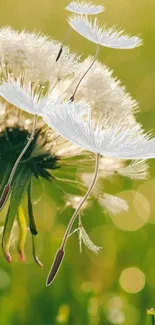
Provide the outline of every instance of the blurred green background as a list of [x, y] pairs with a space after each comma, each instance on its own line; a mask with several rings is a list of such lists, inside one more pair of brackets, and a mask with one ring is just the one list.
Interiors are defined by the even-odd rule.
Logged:
[[[102, 253], [96, 256], [84, 248], [82, 256], [80, 255], [77, 235], [72, 236], [69, 240], [67, 246], [65, 260], [56, 280], [51, 287], [45, 288], [45, 281], [53, 258], [63, 236], [67, 222], [71, 216], [73, 209], [65, 207], [61, 191], [52, 184], [45, 183], [46, 190], [43, 197], [35, 206], [35, 211], [39, 228], [38, 242], [38, 249], [39, 255], [44, 264], [44, 270], [39, 269], [32, 260], [29, 245], [27, 247], [27, 260], [25, 264], [19, 263], [16, 255], [11, 266], [6, 263], [1, 252], [0, 257], [0, 325], [26, 325], [30, 324], [45, 325], [65, 324], [70, 325], [92, 325], [117, 324], [130, 325], [145, 324], [145, 314], [147, 308], [155, 307], [155, 161], [150, 161], [150, 178], [145, 181], [128, 181], [122, 177], [114, 177], [111, 181], [105, 180], [104, 188], [110, 193], [120, 193], [120, 196], [126, 198], [130, 205], [130, 211], [111, 218], [105, 216], [103, 210], [95, 199], [91, 201], [91, 208], [86, 208], [83, 220], [89, 234], [96, 244], [103, 247]], [[147, 131], [151, 129], [155, 132], [155, 12], [155, 0], [106, 0], [96, 2], [105, 6], [106, 11], [99, 16], [100, 20], [106, 22], [110, 25], [117, 24], [133, 34], [140, 34], [144, 40], [144, 46], [131, 51], [125, 51], [102, 48], [100, 52], [100, 60], [114, 70], [114, 75], [119, 77], [132, 95], [140, 104], [140, 112], [137, 117]], [[70, 2], [65, 0], [0, 0], [0, 25], [10, 25], [16, 29], [24, 29], [39, 31], [61, 41], [67, 28], [67, 13], [63, 8]], [[68, 40], [71, 50], [80, 53], [84, 57], [95, 52], [95, 45], [72, 32]], [[39, 186], [35, 183], [35, 198], [39, 196], [40, 190]], [[73, 188], [63, 183], [65, 189], [72, 194]], [[79, 194], [75, 187], [74, 194]]]

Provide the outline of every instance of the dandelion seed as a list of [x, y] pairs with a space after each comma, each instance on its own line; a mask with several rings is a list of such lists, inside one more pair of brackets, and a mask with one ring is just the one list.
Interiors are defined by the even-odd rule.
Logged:
[[86, 16], [79, 16], [75, 15], [71, 17], [69, 17], [68, 21], [71, 27], [78, 33], [87, 39], [99, 45], [111, 48], [120, 49], [132, 49], [134, 48], [142, 45], [142, 39], [137, 36], [130, 37], [124, 30], [118, 29], [114, 26], [108, 29], [106, 25], [102, 26], [104, 27], [99, 27], [97, 23], [97, 18], [93, 21]]
[[146, 179], [148, 176], [148, 168], [149, 168], [147, 163], [146, 160], [137, 160], [139, 161], [134, 161], [127, 165], [127, 166], [120, 168], [118, 168], [117, 173], [121, 175], [127, 177], [129, 177], [133, 179], [137, 179], [141, 180], [142, 179]]
[[102, 247], [100, 247], [94, 244], [90, 238], [89, 237], [85, 229], [84, 228], [80, 217], [79, 222], [79, 237], [80, 251], [82, 254], [82, 243], [84, 243], [84, 244], [88, 249], [92, 251], [96, 254], [97, 254], [101, 251]]
[[85, 202], [91, 193], [96, 183], [99, 169], [99, 163], [100, 155], [97, 155], [96, 158], [96, 163], [95, 170], [92, 181], [89, 187], [87, 192], [77, 208], [74, 213], [68, 224], [64, 237], [62, 241], [61, 246], [56, 255], [54, 262], [52, 266], [49, 274], [47, 278], [46, 284], [49, 286], [53, 281], [58, 271], [64, 255], [66, 243], [67, 243], [68, 237], [70, 233], [75, 220], [76, 220], [77, 217], [80, 210], [83, 206]]
[[100, 205], [104, 207], [108, 212], [110, 214], [114, 215], [119, 213], [123, 211], [124, 211], [128, 212], [129, 208], [127, 202], [124, 200], [116, 196], [108, 194], [109, 193], [104, 193], [103, 196], [100, 196], [99, 201]]
[[118, 49], [131, 49], [136, 47], [142, 45], [142, 40], [136, 36], [137, 37], [131, 37], [124, 32], [123, 30], [119, 30], [115, 27], [113, 27], [109, 29], [108, 30], [105, 24], [103, 28], [98, 26], [97, 23], [97, 19], [95, 19], [93, 23], [91, 19], [90, 21], [87, 16], [79, 16], [75, 15], [71, 17], [70, 16], [68, 21], [70, 25], [74, 30], [87, 39], [97, 44], [97, 47], [95, 55], [93, 61], [80, 79], [75, 89], [73, 94], [70, 99], [73, 101], [76, 93], [80, 85], [84, 78], [93, 66], [99, 56], [100, 46], [103, 46]]
[[[97, 6], [95, 5], [91, 2], [78, 2], [74, 1], [70, 3], [65, 9], [72, 12], [83, 15], [91, 15], [98, 14], [104, 11], [104, 7], [102, 6]], [[72, 29], [73, 28], [69, 28], [65, 36], [60, 49], [58, 53], [56, 59], [56, 63], [59, 60], [63, 51], [63, 48], [64, 44], [68, 37]]]
[[65, 9], [69, 11], [73, 12], [77, 14], [91, 15], [98, 14], [104, 11], [104, 7], [102, 6], [97, 5], [99, 6], [94, 5], [92, 2], [82, 2], [84, 1], [80, 2], [72, 1]]
[[[76, 106], [69, 103], [62, 103], [58, 101], [58, 102], [51, 106], [51, 111], [49, 112], [45, 109], [45, 115], [44, 119], [46, 123], [58, 133], [63, 136], [68, 140], [77, 145], [93, 152], [99, 154], [109, 157], [124, 159], [140, 159], [155, 158], [155, 138], [151, 138], [150, 134], [145, 134], [140, 125], [128, 126], [124, 126], [122, 119], [118, 120], [117, 124], [113, 124], [108, 117], [103, 120], [96, 122], [91, 118], [90, 110], [88, 110], [88, 113], [81, 114], [76, 110]], [[81, 111], [83, 107], [81, 102]], [[56, 106], [56, 110], [54, 109]]]

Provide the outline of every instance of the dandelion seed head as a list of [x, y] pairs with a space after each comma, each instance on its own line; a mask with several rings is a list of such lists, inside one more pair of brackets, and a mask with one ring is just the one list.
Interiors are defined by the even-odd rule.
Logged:
[[[136, 100], [132, 99], [131, 95], [127, 92], [124, 86], [122, 86], [120, 81], [112, 76], [112, 71], [107, 68], [102, 62], [96, 61], [90, 71], [83, 80], [81, 85], [77, 91], [76, 96], [76, 100], [85, 100], [91, 105], [93, 117], [94, 116], [102, 118], [110, 117], [112, 122], [116, 121], [121, 118], [124, 123], [132, 125], [135, 123], [135, 119], [134, 114], [139, 111], [139, 106]], [[72, 93], [77, 83], [84, 71], [86, 71], [90, 65], [92, 61], [92, 57], [89, 57], [79, 64], [78, 70], [74, 79], [68, 90]]]
[[40, 34], [32, 33], [24, 31], [20, 32], [15, 31], [10, 27], [5, 27], [0, 29], [0, 42], [1, 64], [1, 75], [5, 80], [8, 74], [15, 76], [15, 78], [24, 75], [23, 79], [24, 78], [32, 82], [36, 83], [36, 79], [41, 85], [46, 86], [47, 82], [51, 88], [57, 80], [61, 80], [67, 76], [74, 74], [76, 70], [76, 66], [77, 62], [75, 54], [69, 53], [68, 47], [64, 47], [64, 51], [63, 56], [57, 64], [55, 62], [55, 58], [60, 47], [60, 43]]
[[[23, 31], [19, 32], [15, 31], [9, 27], [0, 29], [0, 75], [1, 83], [14, 80], [22, 87], [24, 87], [27, 93], [29, 88], [37, 95], [47, 95], [50, 91], [54, 102], [60, 95], [63, 100], [69, 100], [78, 82], [92, 61], [91, 56], [82, 62], [75, 54], [70, 53], [67, 47], [63, 46], [63, 54], [59, 60], [55, 63], [55, 59], [60, 47], [60, 43], [52, 40], [47, 37], [42, 35]], [[121, 86], [120, 81], [114, 78], [111, 71], [100, 62], [96, 62], [90, 71], [83, 80], [76, 94], [75, 101], [85, 101], [90, 104], [93, 112], [93, 116], [100, 114], [105, 117], [110, 115], [113, 122], [121, 117], [127, 123], [134, 124], [135, 120], [133, 113], [138, 112], [138, 104], [126, 91], [125, 87]]]

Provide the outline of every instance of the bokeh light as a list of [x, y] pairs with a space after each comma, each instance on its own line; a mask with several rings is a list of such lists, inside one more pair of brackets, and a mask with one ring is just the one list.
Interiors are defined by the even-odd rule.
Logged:
[[129, 211], [123, 211], [118, 214], [114, 216], [112, 216], [112, 220], [115, 225], [119, 228], [123, 230], [130, 231], [135, 231], [139, 229], [145, 225], [148, 221], [149, 217], [150, 206], [148, 201], [145, 196], [138, 192], [133, 190], [128, 190], [130, 191], [125, 191], [119, 194], [119, 197], [123, 198], [127, 202], [129, 207]]
[[67, 321], [69, 316], [70, 310], [69, 306], [67, 305], [61, 305], [59, 309], [58, 314], [56, 318], [57, 322], [60, 324], [66, 324]]
[[4, 290], [8, 288], [9, 287], [11, 283], [11, 279], [9, 275], [4, 269], [0, 268], [0, 290]]
[[110, 298], [109, 299], [107, 303], [107, 318], [110, 323], [115, 324], [123, 324], [125, 320], [124, 304], [122, 298], [118, 296], [114, 296]]
[[147, 181], [143, 183], [143, 184], [138, 187], [138, 192], [142, 194], [147, 200], [149, 204], [150, 209], [149, 218], [148, 222], [153, 223], [155, 223], [155, 195], [154, 197], [155, 189], [155, 180], [153, 179], [148, 181]]
[[136, 267], [131, 267], [122, 271], [122, 272], [119, 279], [120, 284], [124, 291], [129, 292], [127, 293], [132, 293], [132, 294], [136, 293], [140, 291], [144, 288], [145, 284], [145, 276], [143, 272], [139, 269]]

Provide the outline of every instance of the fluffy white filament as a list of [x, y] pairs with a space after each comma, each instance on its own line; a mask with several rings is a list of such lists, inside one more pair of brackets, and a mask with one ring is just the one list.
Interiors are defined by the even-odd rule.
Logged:
[[119, 174], [126, 177], [130, 177], [131, 179], [135, 179], [140, 180], [145, 179], [147, 178], [149, 173], [148, 171], [149, 167], [146, 160], [137, 160], [139, 161], [134, 161], [132, 162], [128, 165], [126, 167], [120, 168], [117, 169], [118, 174]]
[[[7, 101], [13, 105], [23, 110], [24, 111], [35, 115], [36, 114], [39, 116], [43, 116], [45, 111], [50, 112], [51, 111], [51, 107], [56, 108], [55, 103], [57, 103], [57, 101], [55, 101], [55, 96], [52, 92], [45, 96], [41, 96], [40, 94], [36, 94], [34, 90], [32, 88], [30, 83], [26, 86], [21, 86], [20, 79], [15, 80], [11, 77], [8, 81], [3, 83], [0, 87], [0, 96]], [[83, 113], [85, 112], [87, 113], [90, 108], [88, 104], [84, 100], [83, 102], [79, 102], [70, 104], [70, 109], [74, 111], [75, 110], [76, 110], [78, 115]], [[66, 110], [68, 106], [68, 102], [63, 102], [66, 107]]]
[[99, 5], [95, 5], [91, 2], [83, 2], [85, 1], [79, 2], [73, 1], [64, 9], [66, 9], [71, 12], [73, 12], [77, 14], [82, 14], [89, 15], [98, 14], [104, 11], [104, 7]]
[[[122, 119], [118, 119], [117, 123], [112, 123], [110, 118], [106, 118], [100, 123], [95, 122], [91, 117], [91, 113], [89, 112], [83, 116], [76, 110], [76, 106], [72, 105], [69, 103], [62, 103], [57, 101], [51, 108], [50, 111], [45, 109], [45, 114], [44, 119], [46, 123], [58, 133], [73, 143], [77, 145], [95, 153], [99, 153], [102, 155], [110, 157], [126, 159], [140, 159], [155, 158], [155, 138], [149, 139], [151, 137], [149, 135], [145, 134], [139, 125], [128, 125], [124, 126]], [[81, 112], [83, 105], [81, 101]]]
[[44, 97], [40, 97], [33, 92], [30, 84], [25, 88], [20, 86], [20, 81], [15, 81], [10, 79], [2, 84], [0, 87], [0, 94], [5, 100], [27, 112], [39, 115], [44, 117], [45, 122], [57, 132], [73, 143], [85, 149], [105, 156], [126, 159], [146, 159], [155, 157], [155, 138], [149, 139], [149, 136], [146, 136], [138, 124], [124, 126], [121, 119], [118, 119], [117, 123], [112, 124], [109, 117], [102, 120], [102, 124], [96, 122], [91, 118], [90, 107], [88, 103], [84, 101], [75, 102], [72, 103], [53, 99], [52, 93]]
[[79, 233], [79, 239], [80, 251], [82, 254], [82, 243], [84, 243], [84, 245], [88, 247], [88, 249], [92, 251], [96, 254], [97, 254], [101, 251], [102, 247], [100, 247], [94, 244], [88, 235], [83, 226], [80, 220], [80, 225], [78, 229]]
[[85, 16], [79, 16], [73, 15], [75, 16], [69, 17], [68, 21], [71, 27], [78, 33], [87, 39], [97, 44], [99, 44], [106, 47], [118, 49], [132, 49], [141, 45], [142, 45], [142, 40], [137, 36], [130, 37], [124, 30], [120, 30], [115, 27], [114, 26], [108, 29], [105, 24], [103, 27], [99, 27], [97, 23], [97, 19], [93, 20], [87, 18], [89, 17]]
[[33, 114], [37, 114], [38, 116], [42, 116], [43, 114], [42, 107], [43, 109], [46, 104], [47, 100], [47, 97], [40, 98], [40, 94], [35, 94], [32, 88], [31, 83], [24, 87], [25, 86], [22, 87], [19, 79], [15, 80], [11, 79], [6, 82], [3, 83], [0, 87], [0, 96], [7, 101], [13, 105], [25, 111], [26, 112]]
[[107, 193], [104, 193], [103, 197], [100, 197], [99, 200], [100, 205], [104, 207], [110, 214], [115, 215], [123, 211], [124, 211], [128, 212], [129, 208], [127, 202], [124, 200], [116, 196], [111, 195]]

